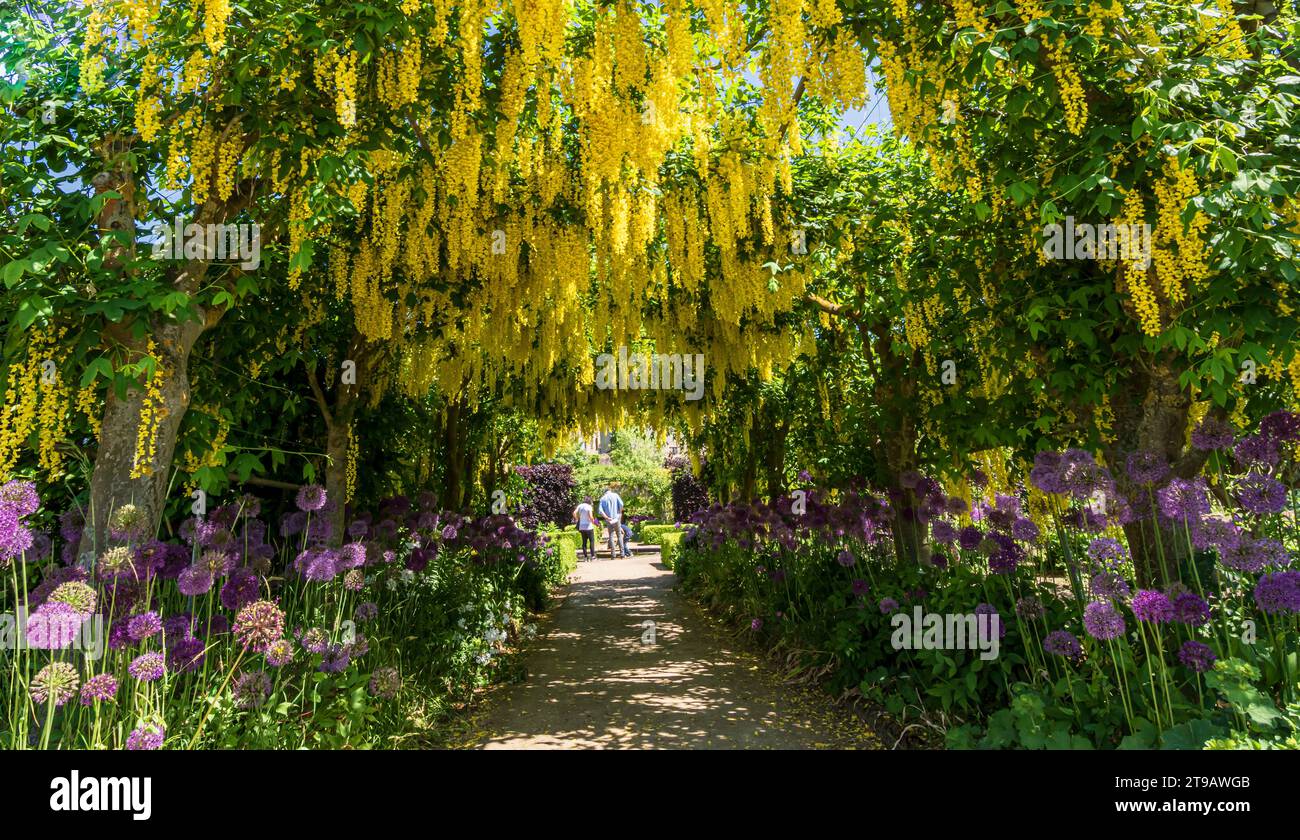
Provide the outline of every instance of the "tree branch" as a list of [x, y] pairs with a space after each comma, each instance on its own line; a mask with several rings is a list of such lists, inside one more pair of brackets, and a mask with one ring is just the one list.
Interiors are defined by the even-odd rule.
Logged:
[[323, 416], [327, 430], [332, 430], [334, 425], [334, 421], [324, 394], [317, 380], [314, 365], [305, 365], [309, 384]]

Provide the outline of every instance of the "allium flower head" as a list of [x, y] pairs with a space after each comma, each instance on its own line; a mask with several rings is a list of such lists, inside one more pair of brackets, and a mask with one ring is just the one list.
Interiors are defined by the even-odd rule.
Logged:
[[1254, 598], [1260, 610], [1270, 615], [1281, 612], [1300, 613], [1300, 571], [1284, 571], [1260, 576], [1254, 591]]
[[220, 598], [222, 606], [231, 611], [237, 611], [243, 607], [257, 600], [260, 590], [258, 577], [256, 573], [244, 566], [236, 569], [221, 589]]
[[1260, 424], [1260, 432], [1265, 436], [1280, 443], [1296, 442], [1300, 440], [1300, 416], [1295, 413], [1283, 410], [1279, 410], [1264, 417]]
[[316, 654], [323, 653], [328, 649], [329, 643], [328, 634], [322, 629], [318, 627], [312, 627], [298, 634], [298, 639], [303, 648], [310, 653]]
[[241, 673], [235, 678], [231, 689], [236, 707], [243, 709], [251, 709], [261, 705], [270, 694], [272, 689], [272, 679], [263, 671], [257, 670]]
[[27, 619], [25, 631], [27, 644], [34, 649], [47, 650], [60, 650], [69, 648], [74, 642], [81, 627], [87, 617], [76, 611], [66, 603], [50, 601], [37, 608]]
[[1005, 637], [1007, 631], [1006, 622], [1002, 620], [1000, 615], [996, 608], [992, 605], [987, 603], [981, 603], [974, 608], [974, 613], [977, 617], [983, 615], [990, 616], [986, 621], [991, 626], [995, 619], [998, 630], [998, 635], [1000, 639]]
[[128, 667], [129, 674], [141, 682], [151, 682], [160, 679], [166, 673], [165, 660], [161, 653], [149, 652], [140, 655], [133, 660]]
[[324, 507], [327, 501], [327, 497], [325, 489], [319, 485], [313, 484], [302, 487], [298, 492], [296, 499], [296, 505], [300, 511], [307, 512], [319, 511]]
[[881, 614], [888, 615], [897, 611], [899, 607], [898, 601], [890, 597], [884, 597], [878, 603], [878, 608]]
[[1183, 643], [1178, 652], [1178, 659], [1187, 667], [1197, 673], [1205, 673], [1211, 669], [1217, 657], [1210, 647], [1200, 642], [1190, 640]]
[[1017, 600], [1015, 607], [1016, 613], [1022, 618], [1029, 621], [1036, 621], [1042, 619], [1045, 614], [1045, 610], [1044, 606], [1040, 600], [1033, 596], [1026, 596]]
[[91, 706], [95, 701], [106, 702], [114, 702], [118, 687], [117, 679], [111, 674], [103, 673], [94, 676], [88, 679], [81, 688], [81, 703], [85, 706]]
[[1179, 593], [1173, 600], [1174, 620], [1180, 623], [1195, 627], [1206, 624], [1210, 619], [1210, 608], [1204, 599], [1199, 595], [1190, 591]]
[[1154, 590], [1139, 590], [1134, 596], [1131, 606], [1136, 618], [1140, 621], [1159, 624], [1172, 621], [1175, 617], [1174, 606], [1165, 594]]
[[1085, 608], [1083, 621], [1085, 629], [1089, 636], [1099, 640], [1108, 640], [1118, 638], [1124, 634], [1126, 627], [1123, 617], [1110, 601], [1095, 601], [1088, 604]]
[[219, 549], [208, 549], [200, 555], [198, 565], [206, 569], [215, 577], [223, 576], [230, 573], [235, 567], [235, 560], [234, 555]]
[[842, 566], [847, 567], [853, 566], [856, 560], [852, 552], [847, 549], [843, 549], [838, 553], [836, 558], [838, 563]]
[[1178, 522], [1189, 521], [1198, 521], [1211, 510], [1204, 479], [1199, 476], [1193, 479], [1174, 478], [1164, 487], [1157, 491], [1157, 498], [1162, 514], [1167, 518]]
[[1128, 551], [1117, 539], [1106, 537], [1092, 539], [1087, 550], [1088, 556], [1101, 567], [1114, 569], [1123, 564], [1128, 558]]
[[870, 587], [867, 581], [862, 579], [854, 579], [851, 584], [851, 590], [854, 595], [860, 598], [865, 596], [869, 591]]
[[374, 696], [389, 699], [396, 697], [401, 685], [400, 676], [396, 668], [389, 666], [376, 669], [372, 674], [368, 687], [370, 693]]
[[149, 751], [161, 748], [166, 738], [165, 730], [161, 725], [154, 723], [145, 723], [138, 726], [128, 735], [126, 749], [136, 751]]
[[168, 668], [175, 673], [186, 673], [194, 671], [201, 667], [206, 657], [206, 646], [203, 640], [188, 635], [168, 643], [167, 656]]
[[752, 619], [750, 629], [755, 632], [761, 630], [763, 623], [763, 619], [760, 617], [756, 617]]
[[34, 483], [30, 481], [18, 480], [13, 480], [0, 485], [0, 507], [7, 507], [12, 509], [18, 517], [25, 517], [35, 513], [40, 508], [40, 498]]
[[284, 628], [284, 613], [273, 601], [260, 600], [243, 607], [237, 614], [234, 625], [234, 636], [246, 649], [260, 653], [282, 637]]
[[1268, 475], [1256, 471], [1250, 473], [1238, 480], [1237, 491], [1239, 502], [1245, 510], [1258, 515], [1280, 513], [1286, 506], [1287, 496], [1286, 488], [1280, 482]]
[[82, 581], [68, 581], [57, 586], [49, 595], [47, 601], [67, 604], [71, 609], [87, 618], [95, 612], [98, 602], [98, 597], [94, 588]]
[[127, 635], [133, 642], [138, 642], [162, 632], [163, 628], [162, 622], [157, 612], [149, 611], [131, 616], [127, 620]]
[[31, 681], [28, 694], [35, 703], [43, 705], [52, 700], [56, 707], [64, 705], [76, 692], [79, 686], [79, 677], [76, 669], [72, 664], [65, 662], [51, 662], [42, 668]]
[[1072, 634], [1064, 630], [1056, 630], [1048, 634], [1043, 641], [1043, 647], [1046, 652], [1072, 660], [1077, 660], [1081, 658], [1083, 653], [1082, 647], [1078, 639]]
[[373, 602], [363, 602], [357, 606], [354, 615], [355, 622], [364, 623], [374, 619], [378, 614], [378, 606]]
[[277, 640], [268, 647], [265, 653], [267, 664], [276, 668], [282, 667], [293, 660], [295, 652], [293, 645], [288, 639], [281, 638]]
[[1234, 456], [1241, 464], [1260, 466], [1276, 466], [1280, 459], [1279, 441], [1261, 434], [1243, 436], [1234, 447]]
[[343, 586], [346, 590], [354, 592], [359, 592], [363, 590], [365, 585], [365, 577], [364, 572], [360, 569], [349, 569], [345, 574], [343, 578]]
[[931, 535], [934, 541], [940, 544], [949, 545], [956, 541], [958, 536], [958, 532], [955, 526], [945, 520], [936, 519], [931, 522]]
[[1271, 566], [1278, 567], [1290, 565], [1290, 556], [1282, 544], [1273, 539], [1255, 539], [1243, 534], [1237, 543], [1220, 549], [1220, 562], [1226, 567], [1250, 573], [1257, 573]]
[[121, 577], [134, 578], [138, 577], [137, 571], [135, 567], [133, 553], [128, 547], [123, 545], [110, 548], [101, 555], [96, 566], [96, 573], [102, 581]]
[[1151, 451], [1142, 450], [1131, 453], [1127, 458], [1125, 468], [1130, 480], [1139, 485], [1153, 485], [1158, 483], [1168, 476], [1170, 468], [1165, 458], [1159, 454]]
[[120, 506], [109, 516], [108, 527], [112, 536], [119, 539], [135, 539], [141, 537], [148, 526], [148, 519], [143, 509], [129, 503]]
[[1206, 417], [1193, 432], [1191, 438], [1193, 446], [1203, 451], [1209, 451], [1222, 450], [1231, 447], [1235, 438], [1235, 431], [1224, 421], [1211, 417]]
[[177, 578], [177, 586], [182, 595], [189, 597], [201, 595], [211, 590], [214, 580], [212, 572], [208, 569], [200, 565], [195, 565], [186, 568]]

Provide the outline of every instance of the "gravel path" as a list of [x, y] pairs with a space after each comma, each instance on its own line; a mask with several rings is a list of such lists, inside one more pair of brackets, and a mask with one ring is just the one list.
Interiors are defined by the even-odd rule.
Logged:
[[[830, 703], [826, 696], [780, 685], [771, 671], [711, 626], [698, 609], [673, 590], [674, 574], [660, 564], [658, 554], [580, 563], [563, 603], [555, 609], [526, 656], [528, 678], [495, 698], [477, 726], [481, 749], [553, 748], [725, 748], [792, 749], [824, 747], [881, 748], [864, 723]], [[655, 643], [643, 644], [644, 621], [655, 621]]]

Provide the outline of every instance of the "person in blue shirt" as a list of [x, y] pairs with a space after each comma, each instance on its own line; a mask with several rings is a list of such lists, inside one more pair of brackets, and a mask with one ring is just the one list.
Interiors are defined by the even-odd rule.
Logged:
[[622, 556], [630, 556], [621, 526], [624, 504], [616, 490], [617, 484], [612, 482], [606, 491], [601, 497], [598, 504], [599, 515], [607, 530], [611, 556], [614, 556], [616, 540], [619, 552]]

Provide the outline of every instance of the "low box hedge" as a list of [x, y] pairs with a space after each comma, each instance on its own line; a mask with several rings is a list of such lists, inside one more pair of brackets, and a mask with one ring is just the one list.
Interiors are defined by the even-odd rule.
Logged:
[[578, 554], [581, 546], [581, 535], [575, 530], [547, 530], [543, 532], [549, 539], [550, 543], [560, 555], [564, 570], [565, 576], [576, 570]]
[[668, 524], [655, 524], [643, 526], [641, 530], [640, 541], [647, 544], [661, 544], [662, 535], [669, 533], [680, 533], [681, 529], [674, 525]]
[[661, 561], [668, 569], [674, 569], [675, 558], [681, 541], [684, 536], [685, 532], [678, 530], [662, 532], [660, 539], [660, 549]]

